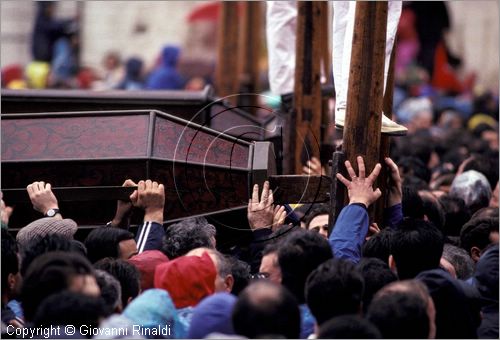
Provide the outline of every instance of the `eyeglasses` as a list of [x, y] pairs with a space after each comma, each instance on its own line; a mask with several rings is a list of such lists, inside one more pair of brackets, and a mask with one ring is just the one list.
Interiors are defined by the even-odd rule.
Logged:
[[264, 279], [269, 279], [270, 275], [269, 273], [264, 272], [261, 272], [254, 274], [249, 277], [253, 280]]

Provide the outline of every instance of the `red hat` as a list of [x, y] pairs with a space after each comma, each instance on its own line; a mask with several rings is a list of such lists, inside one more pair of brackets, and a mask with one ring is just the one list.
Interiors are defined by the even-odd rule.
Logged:
[[154, 283], [155, 288], [164, 289], [168, 291], [177, 309], [191, 306], [195, 306], [205, 297], [213, 294], [215, 290], [216, 268], [208, 253], [205, 252], [201, 257], [197, 256], [183, 256], [171, 261], [158, 265], [155, 272]]
[[159, 250], [148, 250], [134, 256], [129, 259], [128, 261], [137, 267], [140, 272], [141, 276], [141, 287], [142, 291], [147, 289], [154, 288], [154, 276], [156, 267], [161, 264], [169, 261], [168, 257]]

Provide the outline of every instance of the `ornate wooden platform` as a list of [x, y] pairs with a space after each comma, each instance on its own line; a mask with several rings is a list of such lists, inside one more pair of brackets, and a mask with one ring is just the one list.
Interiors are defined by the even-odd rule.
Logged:
[[158, 110], [184, 119], [249, 141], [265, 139], [265, 129], [275, 117], [273, 116], [267, 119], [259, 119], [245, 110], [230, 104], [226, 101], [215, 97], [212, 86], [207, 86], [201, 91], [183, 91], [179, 90], [157, 91], [124, 91], [116, 90], [102, 91], [80, 90], [17, 90], [1, 89], [2, 114], [21, 113], [32, 113], [122, 110]]

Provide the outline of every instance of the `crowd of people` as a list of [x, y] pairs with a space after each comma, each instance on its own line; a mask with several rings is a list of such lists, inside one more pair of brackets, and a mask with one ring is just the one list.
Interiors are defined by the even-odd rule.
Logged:
[[[217, 230], [204, 218], [190, 218], [164, 227], [165, 187], [152, 180], [126, 181], [123, 186], [138, 186], [128, 202], [118, 201], [116, 214], [107, 225], [93, 229], [84, 240], [73, 239], [78, 226], [73, 220], [63, 217], [49, 183], [35, 182], [26, 187], [34, 209], [46, 216], [27, 225], [13, 237], [8, 229], [8, 218], [15, 211], [2, 204], [2, 337], [172, 338], [498, 338], [498, 151], [493, 151], [490, 142], [462, 131], [448, 130], [449, 134], [439, 143], [430, 143], [428, 135], [416, 133], [392, 149], [394, 159], [386, 157], [384, 166], [389, 173], [389, 185], [383, 221], [370, 221], [368, 210], [381, 196], [381, 190], [374, 187], [382, 165], [366, 170], [362, 156], [357, 158], [357, 170], [346, 160], [347, 175], [337, 174], [337, 178], [347, 189], [349, 200], [332, 226], [328, 225], [329, 206], [321, 204], [303, 205], [294, 209], [274, 204], [273, 191], [268, 182], [254, 186], [248, 205], [248, 220], [254, 239], [245, 249], [223, 254], [217, 250]], [[144, 222], [135, 235], [128, 230], [127, 215], [133, 207], [144, 210]]]

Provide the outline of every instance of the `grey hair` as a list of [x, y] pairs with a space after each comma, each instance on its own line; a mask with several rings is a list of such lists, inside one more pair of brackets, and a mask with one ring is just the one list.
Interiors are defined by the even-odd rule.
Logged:
[[122, 295], [120, 282], [114, 277], [110, 274], [103, 270], [97, 269], [94, 271], [96, 279], [101, 291], [101, 296], [105, 302], [107, 307], [109, 307], [111, 314], [120, 306], [122, 302], [121, 295]]
[[465, 280], [469, 279], [473, 275], [474, 269], [474, 262], [467, 252], [467, 251], [462, 248], [449, 244], [445, 244], [444, 247], [442, 257], [452, 264], [455, 269], [458, 279]]
[[169, 259], [173, 259], [184, 255], [193, 249], [203, 247], [214, 249], [214, 245], [212, 239], [216, 235], [216, 231], [215, 227], [202, 217], [196, 218], [189, 218], [177, 223], [170, 225], [166, 230], [165, 236], [163, 243], [162, 251], [166, 254]]
[[490, 185], [486, 177], [480, 172], [473, 170], [469, 170], [455, 177], [450, 188], [450, 196], [458, 197], [463, 199], [467, 207], [469, 207], [472, 213], [481, 208], [488, 206], [492, 193]]

